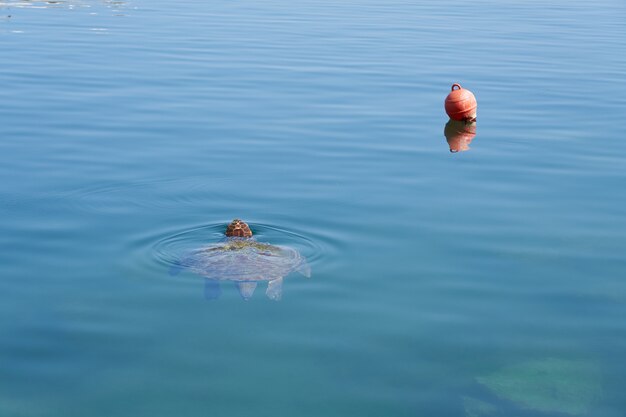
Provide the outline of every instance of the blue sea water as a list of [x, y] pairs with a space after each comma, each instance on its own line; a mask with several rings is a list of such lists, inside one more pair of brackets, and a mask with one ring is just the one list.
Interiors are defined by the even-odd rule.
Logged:
[[[190, 1], [2, 0], [0, 8], [0, 416], [446, 416], [626, 416], [626, 142], [620, 133], [626, 131], [626, 6], [623, 1], [406, 1]], [[287, 275], [279, 303], [265, 297], [262, 283], [249, 301], [243, 301], [233, 283], [223, 282], [219, 300], [206, 300], [204, 279], [187, 271], [175, 276], [168, 271], [187, 251], [218, 241], [228, 222], [237, 216], [249, 222], [259, 241], [296, 248], [308, 260], [313, 276]], [[474, 92], [478, 101], [477, 131], [446, 138], [443, 101], [455, 81]], [[504, 384], [520, 395], [503, 394], [483, 381], [509, 369], [531, 369], [536, 364], [584, 364], [594, 377], [547, 371], [536, 378], [550, 386], [538, 394], [523, 374], [506, 376]]]

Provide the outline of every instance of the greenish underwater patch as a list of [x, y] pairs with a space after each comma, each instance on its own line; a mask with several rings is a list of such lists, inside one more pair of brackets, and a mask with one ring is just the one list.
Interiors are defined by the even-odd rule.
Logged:
[[485, 401], [470, 397], [463, 397], [463, 403], [466, 414], [467, 417], [486, 417], [493, 416], [495, 417], [498, 410], [498, 408], [494, 405]]
[[[574, 415], [581, 415], [587, 413], [591, 405], [600, 398], [602, 391], [600, 370], [593, 362], [548, 358], [529, 361], [505, 367], [493, 373], [478, 377], [477, 382], [487, 388], [501, 399], [508, 400], [523, 408], [543, 412], [556, 412]], [[471, 402], [469, 411], [466, 403], [466, 410], [469, 417], [490, 415], [477, 409], [477, 405]]]

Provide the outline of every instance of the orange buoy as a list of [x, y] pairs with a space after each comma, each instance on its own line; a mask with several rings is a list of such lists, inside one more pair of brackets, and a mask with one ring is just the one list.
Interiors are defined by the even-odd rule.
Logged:
[[463, 121], [468, 120], [472, 121], [476, 119], [477, 103], [475, 97], [471, 91], [464, 89], [457, 83], [452, 85], [451, 91], [445, 99], [445, 110], [449, 117], [454, 120]]

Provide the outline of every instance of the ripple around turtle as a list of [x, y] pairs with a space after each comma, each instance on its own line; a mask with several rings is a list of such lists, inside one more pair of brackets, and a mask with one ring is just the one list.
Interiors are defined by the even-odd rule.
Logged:
[[68, 192], [60, 196], [73, 209], [83, 211], [100, 213], [105, 212], [111, 213], [130, 212], [139, 209], [167, 209], [194, 206], [205, 203], [209, 200], [219, 200], [222, 195], [209, 187], [215, 187], [217, 180], [229, 185], [231, 178], [214, 178], [209, 185], [206, 180], [201, 178], [182, 179], [166, 178], [153, 179], [119, 183], [105, 186], [87, 187]]
[[[154, 243], [152, 250], [153, 258], [160, 264], [171, 267], [177, 265], [179, 260], [191, 251], [212, 243], [216, 243], [224, 239], [224, 232], [228, 223], [213, 223], [190, 228], [163, 236]], [[297, 231], [277, 227], [272, 225], [255, 223], [249, 223], [256, 240], [260, 242], [281, 246], [289, 247], [298, 251], [307, 261], [311, 266], [318, 261], [325, 249], [316, 241]]]

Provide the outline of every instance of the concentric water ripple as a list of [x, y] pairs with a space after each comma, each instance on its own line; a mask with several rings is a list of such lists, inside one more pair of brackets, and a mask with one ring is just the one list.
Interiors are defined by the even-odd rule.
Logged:
[[216, 183], [228, 184], [233, 179], [224, 177], [225, 178], [212, 178], [210, 182], [203, 179], [176, 179], [172, 178], [162, 179], [151, 179], [87, 187], [71, 191], [65, 194], [63, 198], [72, 209], [93, 212], [117, 212], [138, 209], [161, 209], [178, 208], [186, 206], [196, 206], [211, 201], [218, 201], [222, 199], [220, 194], [215, 189]]

